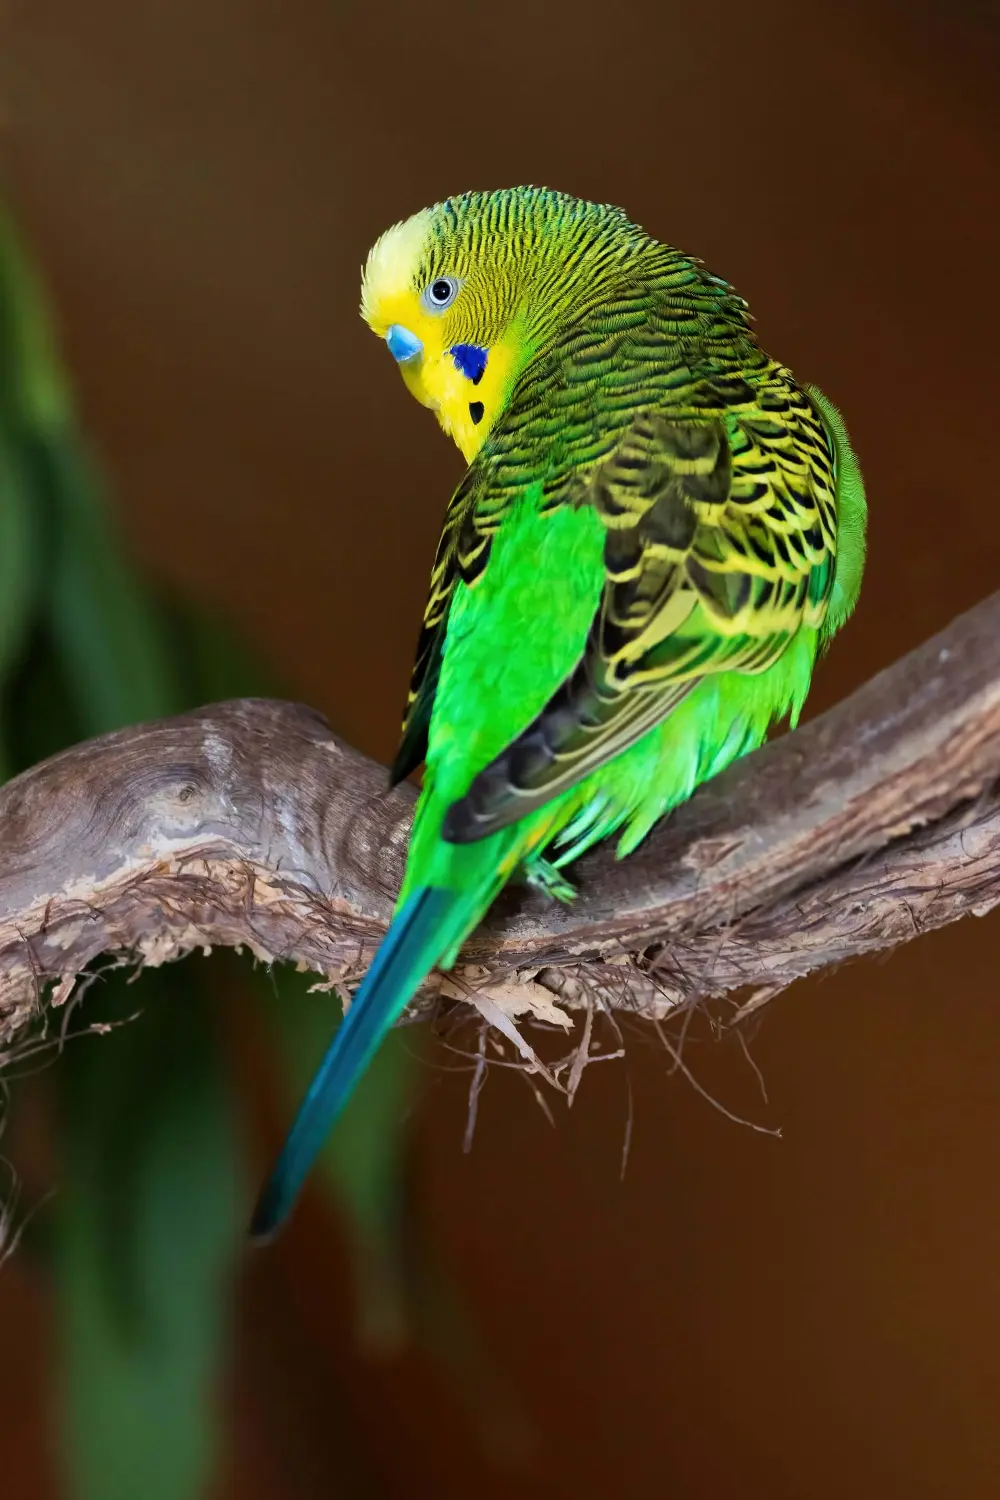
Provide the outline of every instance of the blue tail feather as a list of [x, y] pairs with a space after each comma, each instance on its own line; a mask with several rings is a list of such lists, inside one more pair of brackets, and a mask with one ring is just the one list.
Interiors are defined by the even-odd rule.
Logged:
[[250, 1236], [257, 1241], [271, 1237], [286, 1219], [327, 1136], [383, 1038], [423, 980], [441, 956], [451, 936], [447, 914], [462, 901], [454, 891], [426, 887], [413, 892], [396, 917], [310, 1085], [278, 1159], [260, 1195], [251, 1221]]

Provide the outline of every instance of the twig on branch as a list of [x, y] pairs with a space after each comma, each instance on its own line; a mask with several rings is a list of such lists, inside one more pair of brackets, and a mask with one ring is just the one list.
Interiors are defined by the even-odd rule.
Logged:
[[[571, 1006], [593, 998], [658, 1016], [685, 1002], [751, 987], [758, 1004], [810, 970], [898, 944], [968, 913], [984, 914], [1000, 897], [1000, 598], [997, 593], [823, 716], [770, 744], [705, 786], [623, 863], [605, 846], [575, 866], [580, 895], [568, 908], [523, 890], [506, 892], [467, 946], [461, 984], [484, 986], [512, 1012]], [[363, 972], [389, 921], [402, 870], [415, 793], [409, 785], [385, 792], [385, 771], [338, 740], [315, 712], [294, 704], [245, 699], [86, 742], [37, 766], [0, 789], [0, 1049], [46, 1004], [65, 1001], [81, 971], [101, 953], [152, 965], [215, 946], [247, 947], [261, 959], [291, 961], [336, 983], [351, 982]]]

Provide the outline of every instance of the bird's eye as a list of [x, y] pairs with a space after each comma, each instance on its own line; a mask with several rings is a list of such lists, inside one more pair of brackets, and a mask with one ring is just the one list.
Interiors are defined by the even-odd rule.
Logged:
[[458, 294], [460, 287], [458, 280], [451, 276], [443, 276], [434, 279], [424, 290], [423, 299], [429, 310], [440, 312], [451, 306]]

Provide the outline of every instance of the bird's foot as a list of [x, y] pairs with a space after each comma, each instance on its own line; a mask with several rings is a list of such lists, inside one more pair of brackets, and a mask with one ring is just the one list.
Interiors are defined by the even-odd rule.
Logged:
[[527, 884], [551, 897], [564, 903], [570, 903], [576, 896], [576, 890], [574, 886], [555, 865], [536, 855], [523, 865], [520, 872], [520, 878]]

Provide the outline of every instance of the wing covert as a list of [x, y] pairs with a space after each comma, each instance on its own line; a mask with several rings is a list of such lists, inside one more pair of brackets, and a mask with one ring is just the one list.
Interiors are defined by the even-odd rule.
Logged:
[[821, 625], [833, 581], [836, 541], [834, 451], [819, 412], [779, 366], [765, 380], [752, 383], [735, 374], [707, 375], [695, 384], [680, 412], [664, 403], [637, 412], [607, 458], [591, 469], [582, 499], [594, 506], [606, 529], [604, 596], [580, 662], [533, 723], [475, 779], [467, 795], [450, 808], [443, 835], [456, 843], [475, 840], [523, 817], [620, 753], [663, 719], [702, 677], [719, 671], [763, 672], [775, 662], [801, 625]]
[[765, 671], [802, 623], [820, 625], [832, 587], [836, 546], [834, 449], [819, 410], [786, 369], [767, 358], [750, 336], [744, 304], [728, 287], [684, 265], [653, 299], [643, 287], [592, 314], [523, 371], [505, 411], [451, 499], [436, 558], [394, 780], [406, 775], [423, 757], [452, 594], [459, 578], [472, 586], [488, 565], [491, 540], [521, 496], [540, 489], [542, 508], [590, 504], [606, 527], [604, 596], [580, 662], [533, 723], [485, 769], [447, 816], [445, 837], [471, 841], [517, 820], [616, 755], [662, 719], [703, 675], [724, 670]]

